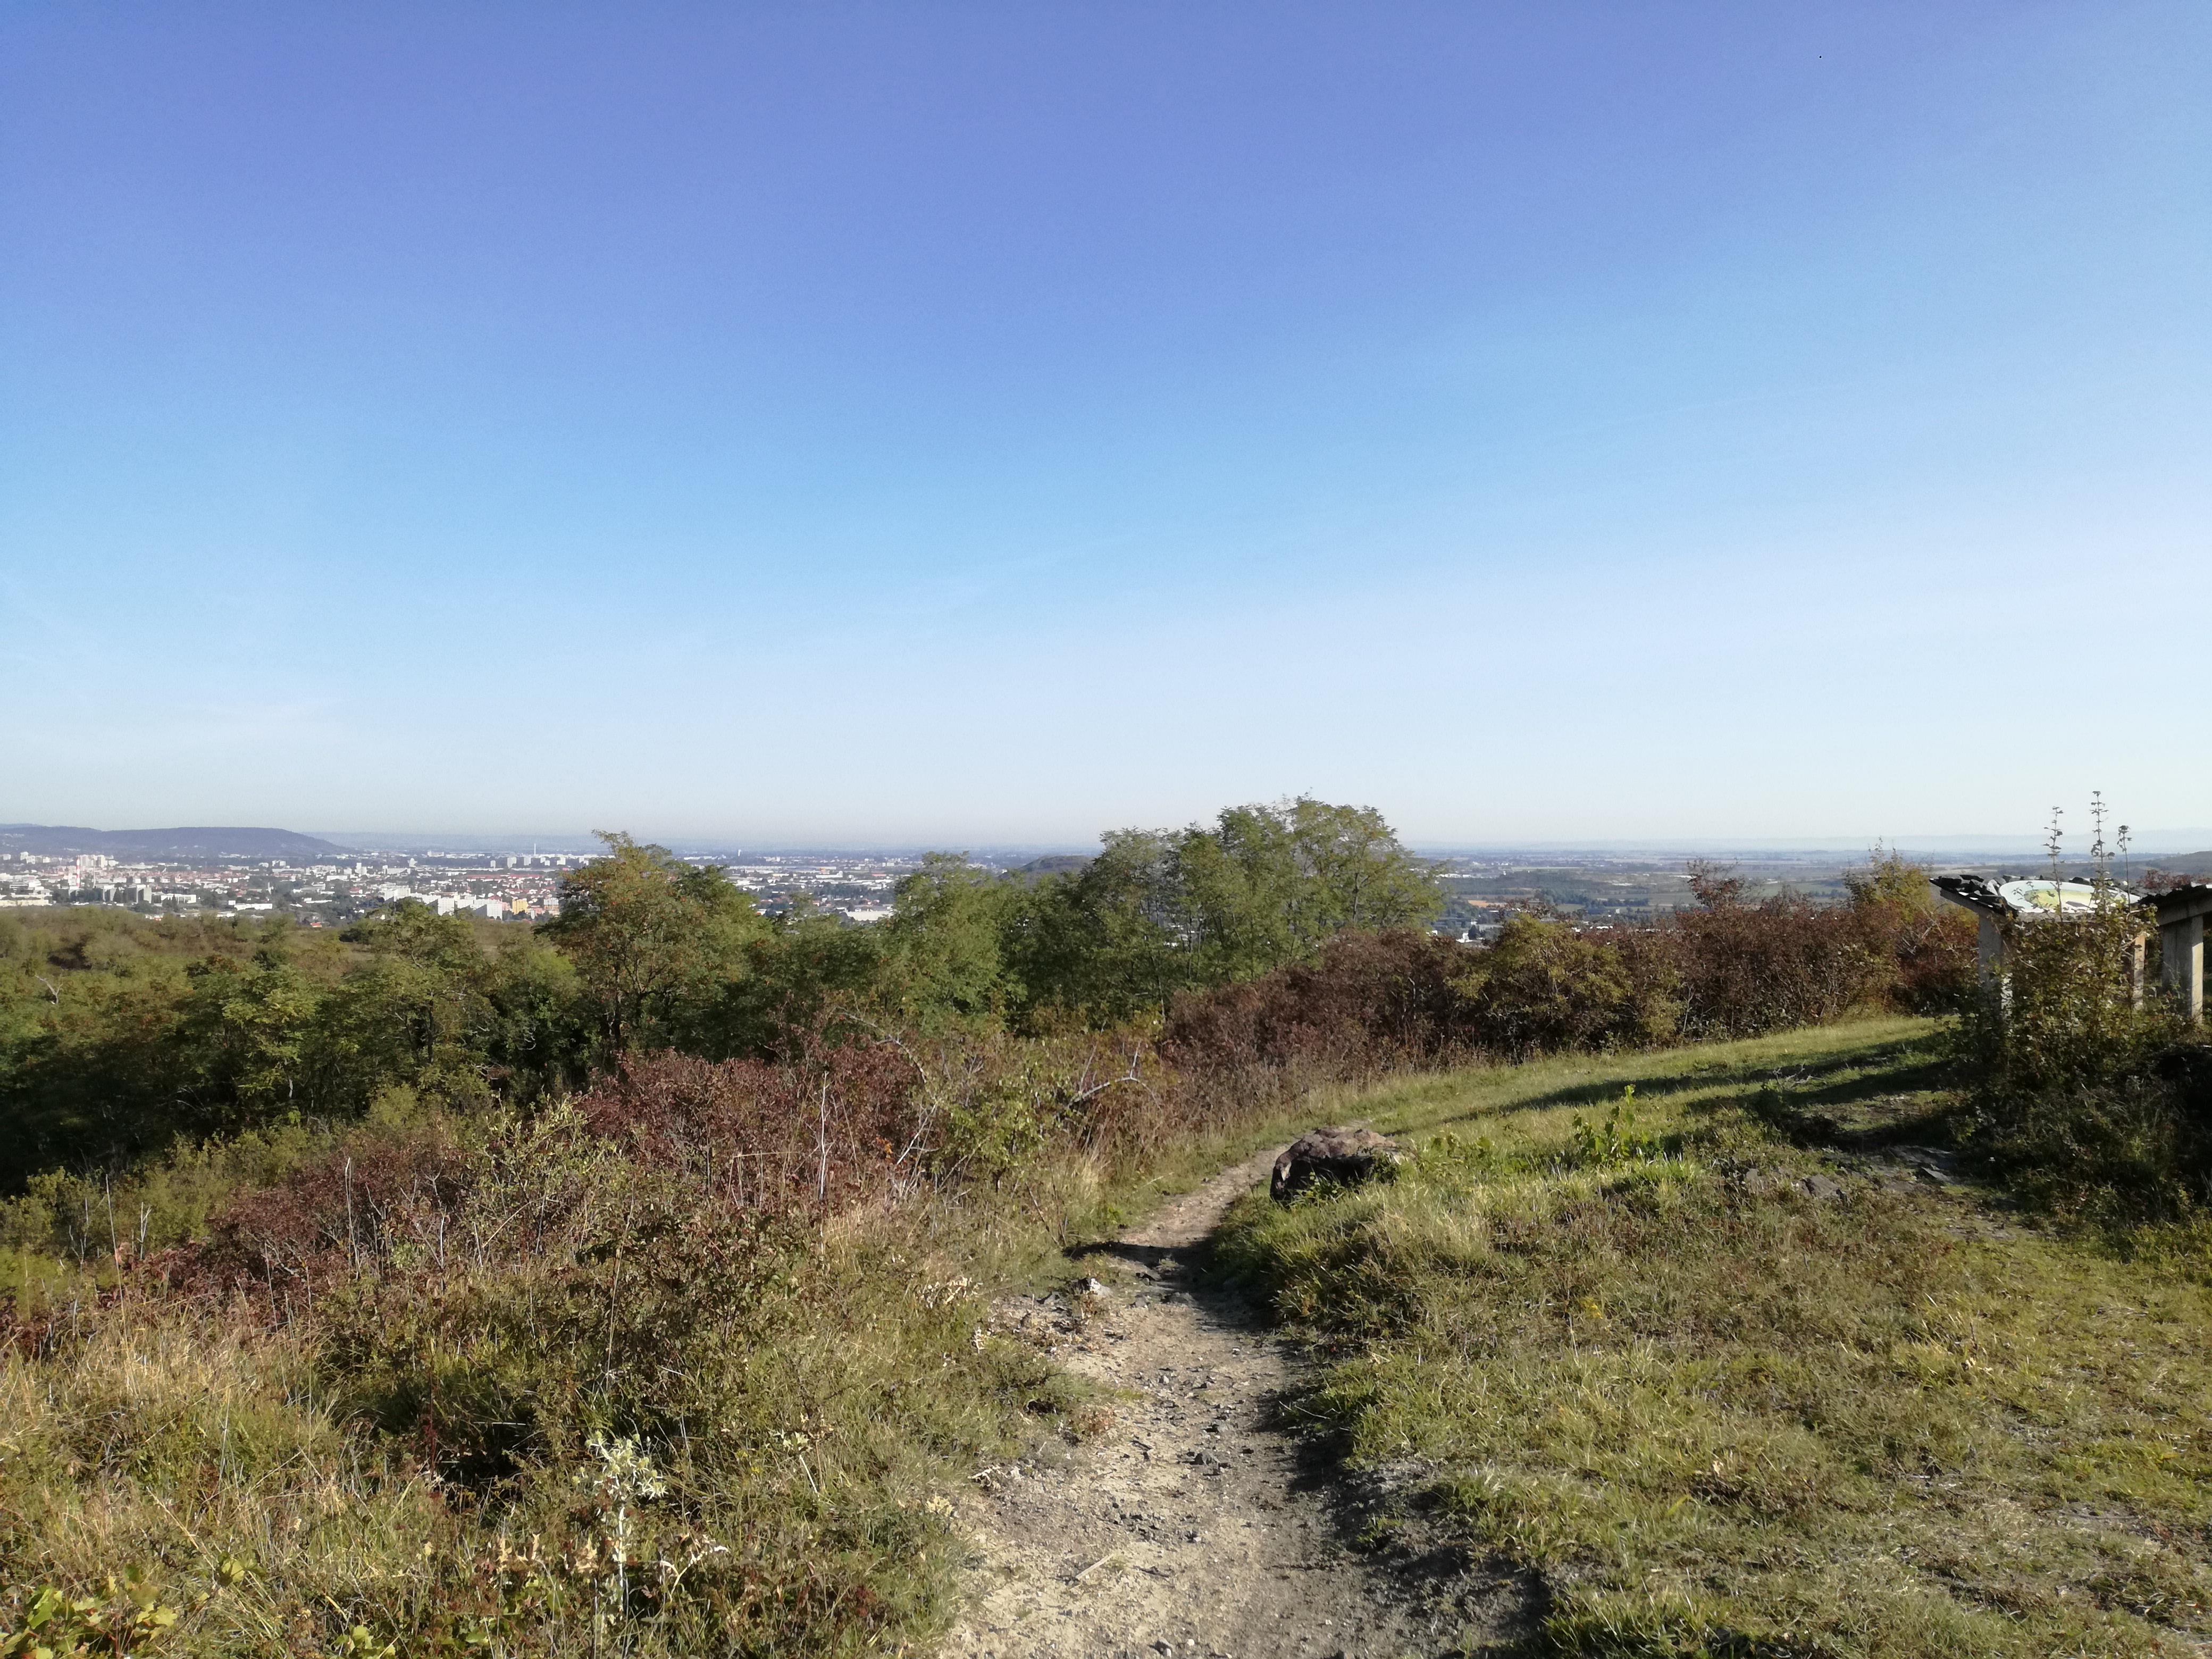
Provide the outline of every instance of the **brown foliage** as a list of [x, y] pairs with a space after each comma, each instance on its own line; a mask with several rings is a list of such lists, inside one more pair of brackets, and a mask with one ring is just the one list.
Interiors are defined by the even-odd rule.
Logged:
[[1894, 963], [1876, 954], [1853, 911], [1843, 907], [1819, 907], [1802, 896], [1783, 896], [1746, 905], [1731, 894], [1718, 902], [1675, 914], [1668, 927], [1682, 994], [1681, 1033], [1687, 1038], [1735, 1038], [1832, 1020], [1856, 1006], [1876, 999], [1894, 973]]
[[872, 1042], [824, 1048], [803, 1066], [746, 1060], [710, 1061], [671, 1051], [634, 1057], [578, 1103], [583, 1122], [593, 1133], [624, 1142], [638, 1156], [683, 1171], [725, 1202], [777, 1211], [842, 1208], [863, 1193], [918, 1174], [933, 1147], [915, 1062], [896, 1044]]
[[1256, 979], [1179, 998], [1172, 1007], [1159, 1047], [1170, 1066], [1237, 1095], [1273, 1098], [1316, 1081], [1374, 1073], [1395, 1067], [1444, 1063], [1471, 1048], [1467, 1006], [1455, 983], [1474, 955], [1466, 947], [1424, 932], [1339, 934], [1324, 947], [1314, 963], [1276, 970]]
[[[1516, 916], [1493, 945], [1478, 950], [1415, 930], [1340, 934], [1309, 963], [1176, 1000], [1161, 1033], [1085, 1032], [1022, 1040], [997, 1031], [802, 1039], [794, 1060], [707, 1060], [672, 1051], [635, 1055], [544, 1126], [520, 1119], [472, 1126], [469, 1142], [445, 1120], [361, 1126], [324, 1157], [231, 1200], [204, 1241], [165, 1264], [183, 1285], [248, 1290], [276, 1309], [399, 1255], [442, 1262], [453, 1235], [496, 1236], [501, 1252], [537, 1250], [561, 1230], [559, 1191], [514, 1197], [515, 1160], [526, 1143], [544, 1170], [565, 1167], [547, 1152], [547, 1133], [583, 1161], [612, 1153], [671, 1182], [702, 1211], [805, 1220], [902, 1197], [925, 1185], [999, 1181], [1057, 1146], [1123, 1164], [1269, 1111], [1309, 1086], [1488, 1054], [1502, 1058], [1747, 1036], [1832, 1019], [1870, 1003], [1931, 1012], [1971, 983], [1973, 933], [1966, 917], [1931, 909], [1895, 870], [1835, 908], [1789, 896], [1746, 903], [1740, 881], [1705, 869], [1693, 872], [1702, 904], [1649, 928], [1583, 929], [1565, 921]], [[600, 1179], [580, 1165], [560, 1177], [581, 1192]], [[487, 1182], [500, 1192], [471, 1207], [471, 1193]]]
[[1823, 906], [1789, 893], [1753, 903], [1744, 902], [1741, 881], [1705, 866], [1693, 868], [1691, 879], [1701, 907], [1675, 913], [1661, 930], [1680, 980], [1683, 1005], [1680, 1031], [1686, 1039], [1731, 1038], [1830, 1021], [1858, 1006], [1885, 1006], [1908, 1012], [1935, 1012], [1954, 1007], [1972, 983], [1976, 929], [1966, 913], [1930, 901], [1922, 873], [1893, 858], [1853, 884], [1853, 902], [1844, 906]]
[[1742, 1036], [1828, 1021], [1869, 1005], [1927, 1013], [1951, 1008], [1972, 984], [1975, 934], [1970, 917], [1925, 902], [1917, 874], [1856, 894], [1850, 905], [1823, 906], [1796, 895], [1746, 902], [1742, 880], [1702, 866], [1692, 872], [1701, 904], [1650, 927], [1590, 928], [1531, 915], [1516, 915], [1494, 943], [1477, 950], [1416, 932], [1340, 935], [1312, 963], [1177, 1000], [1159, 1044], [1164, 1060], [1206, 1087], [1277, 1097], [1309, 1084], [1483, 1054], [1507, 1057]]
[[1869, 919], [1869, 925], [1881, 930], [1876, 936], [1896, 963], [1896, 977], [1887, 994], [1890, 1003], [1902, 1012], [1931, 1014], [1955, 1011], [1972, 991], [1977, 969], [1978, 928], [1974, 918], [1960, 908], [1947, 906]]
[[214, 1218], [206, 1240], [173, 1253], [163, 1264], [174, 1285], [187, 1290], [236, 1289], [264, 1296], [274, 1309], [287, 1307], [294, 1289], [311, 1298], [317, 1285], [390, 1256], [402, 1243], [440, 1241], [478, 1174], [474, 1161], [443, 1119], [401, 1127], [367, 1126], [348, 1136], [329, 1153], [293, 1170], [273, 1186], [243, 1189]]

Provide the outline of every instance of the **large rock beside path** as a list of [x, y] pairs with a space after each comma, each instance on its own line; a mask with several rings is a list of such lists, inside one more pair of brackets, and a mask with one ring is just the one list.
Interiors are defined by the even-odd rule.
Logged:
[[1379, 1169], [1397, 1164], [1406, 1153], [1396, 1141], [1364, 1127], [1334, 1127], [1315, 1128], [1292, 1143], [1278, 1158], [1272, 1171], [1271, 1196], [1285, 1203], [1303, 1189], [1322, 1181], [1349, 1187], [1370, 1178]]

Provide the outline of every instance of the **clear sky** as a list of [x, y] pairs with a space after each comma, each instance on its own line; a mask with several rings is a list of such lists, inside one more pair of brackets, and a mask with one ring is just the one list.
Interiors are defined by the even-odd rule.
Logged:
[[2212, 823], [2212, 14], [2204, 3], [1189, 4], [0, 4], [0, 818], [121, 827], [185, 823], [969, 844], [1065, 841], [1300, 791], [1373, 805], [1422, 842], [2028, 833], [2099, 787], [2138, 825]]

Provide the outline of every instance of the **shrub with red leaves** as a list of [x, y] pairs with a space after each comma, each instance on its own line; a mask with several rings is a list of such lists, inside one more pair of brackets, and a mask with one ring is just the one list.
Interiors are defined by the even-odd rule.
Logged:
[[623, 1141], [641, 1158], [684, 1171], [726, 1203], [777, 1211], [840, 1209], [862, 1194], [920, 1175], [934, 1148], [930, 1118], [921, 1100], [917, 1065], [896, 1044], [872, 1042], [823, 1048], [805, 1066], [778, 1065], [754, 1060], [707, 1060], [671, 1051], [634, 1057], [577, 1103], [584, 1123], [593, 1133]]
[[261, 1292], [280, 1305], [295, 1286], [310, 1294], [316, 1283], [390, 1256], [410, 1243], [434, 1249], [477, 1176], [478, 1163], [442, 1119], [402, 1127], [367, 1126], [349, 1135], [328, 1154], [293, 1170], [275, 1185], [242, 1189], [213, 1219], [208, 1238], [174, 1253], [167, 1265], [171, 1282], [182, 1290], [240, 1289]]
[[1239, 1092], [1277, 1096], [1324, 1079], [1367, 1075], [1401, 1066], [1444, 1063], [1472, 1046], [1468, 1006], [1455, 986], [1473, 953], [1454, 941], [1410, 930], [1337, 935], [1311, 964], [1280, 969], [1259, 978], [1179, 998], [1172, 1007], [1160, 1047], [1169, 1064]]
[[1801, 896], [1785, 895], [1748, 905], [1730, 899], [1675, 913], [1668, 927], [1683, 1002], [1681, 1035], [1692, 1040], [1738, 1038], [1832, 1020], [1858, 1005], [1879, 999], [1894, 975], [1895, 961], [1875, 950], [1858, 917], [1848, 908], [1820, 906]]

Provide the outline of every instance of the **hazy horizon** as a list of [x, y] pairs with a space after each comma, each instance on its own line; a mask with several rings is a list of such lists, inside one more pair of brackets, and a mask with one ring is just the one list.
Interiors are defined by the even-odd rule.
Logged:
[[1485, 8], [880, 7], [82, 7], [48, 0], [0, 17], [0, 625], [6, 816], [47, 822], [636, 824], [669, 840], [1084, 846], [1105, 825], [1177, 823], [1293, 793], [1373, 805], [1419, 845], [2034, 837], [2055, 799], [2081, 824], [2093, 788], [2130, 822], [2212, 823], [2212, 777], [2185, 756], [2203, 706], [2202, 653], [2159, 633], [2212, 602], [2212, 9], [2182, 3]]
[[[1643, 854], [1653, 857], [1822, 857], [1848, 861], [1866, 858], [1876, 846], [1909, 855], [2012, 860], [2045, 856], [2042, 836], [1985, 834], [1770, 838], [1724, 835], [1698, 838], [1611, 839], [1580, 838], [1440, 842], [1407, 836], [1408, 848], [1425, 857], [1494, 858], [1553, 854], [1595, 856]], [[988, 835], [916, 842], [867, 836], [802, 842], [733, 835], [685, 836], [625, 826], [619, 832], [685, 854], [740, 851], [763, 855], [805, 854], [910, 856], [930, 851], [953, 851], [993, 859], [1091, 853], [1100, 840], [1036, 842]], [[463, 831], [448, 830], [386, 830], [301, 829], [292, 825], [94, 825], [77, 822], [72, 827], [125, 835], [192, 827], [282, 830], [325, 840], [348, 850], [394, 853], [441, 849], [461, 853], [528, 851], [569, 854], [596, 851], [601, 844], [592, 832], [572, 830]], [[2143, 859], [2212, 851], [2212, 827], [2130, 831], [2128, 854]], [[2093, 829], [2085, 817], [2067, 827], [2062, 856], [2071, 860], [2087, 857]], [[1133, 823], [1115, 827], [1166, 829], [1181, 825]], [[0, 830], [25, 827], [0, 823]]]
[[[1764, 839], [1743, 836], [1640, 840], [1579, 838], [1441, 842], [1404, 836], [1412, 850], [1431, 856], [1543, 852], [1683, 854], [1737, 851], [1864, 855], [1876, 842], [1903, 852], [1980, 852], [2040, 855], [2045, 843], [2039, 835], [1993, 835], [1844, 836]], [[639, 839], [677, 848], [729, 848], [768, 852], [914, 853], [928, 850], [966, 850], [977, 853], [1030, 852], [1039, 854], [1089, 853], [1100, 844], [1097, 835], [1085, 841], [1036, 842], [987, 836], [919, 842], [866, 836], [809, 842], [733, 836], [660, 835], [647, 830], [624, 830]], [[442, 841], [459, 848], [514, 848], [526, 842], [542, 842], [549, 851], [594, 848], [599, 844], [589, 832], [346, 831], [310, 829], [301, 833], [362, 848], [427, 845]], [[2130, 832], [2130, 851], [2142, 856], [2212, 850], [2212, 827]], [[2064, 857], [2085, 856], [2090, 836], [2086, 821], [2067, 830]], [[1180, 825], [1133, 823], [1115, 827], [1158, 829]]]

